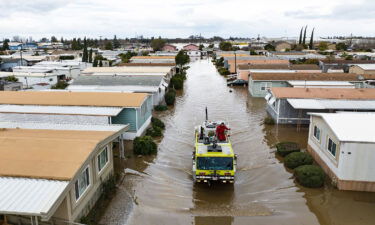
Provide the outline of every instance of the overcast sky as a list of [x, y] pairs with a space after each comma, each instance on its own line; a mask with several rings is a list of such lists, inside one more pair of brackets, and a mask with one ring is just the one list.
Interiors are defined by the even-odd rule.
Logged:
[[218, 36], [227, 37], [231, 36], [254, 37], [258, 35], [271, 37], [298, 36], [301, 26], [308, 25], [310, 29], [316, 27], [316, 36], [351, 35], [375, 36], [375, 0], [315, 0], [311, 1], [291, 0], [186, 0], [35, 0], [0, 0], [0, 38], [11, 37], [18, 35], [24, 37], [32, 36], [34, 39], [54, 35], [59, 38], [62, 36], [66, 38], [85, 36], [96, 38], [100, 36], [112, 38], [116, 34], [119, 38], [140, 36], [184, 37], [201, 34], [205, 37]]

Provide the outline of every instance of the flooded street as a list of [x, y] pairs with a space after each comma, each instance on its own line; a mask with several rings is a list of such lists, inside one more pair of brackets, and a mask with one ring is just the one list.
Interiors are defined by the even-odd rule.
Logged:
[[[126, 153], [130, 158], [126, 160], [127, 166], [134, 171], [128, 170], [119, 190], [101, 219], [101, 224], [115, 224], [144, 225], [152, 224], [169, 225], [231, 225], [240, 225], [255, 224], [260, 225], [281, 224], [296, 225], [304, 224], [309, 225], [320, 224], [324, 225], [375, 224], [375, 194], [369, 193], [337, 191], [328, 185], [320, 189], [310, 189], [302, 188], [294, 182], [292, 175], [275, 155], [273, 145], [280, 141], [296, 141], [306, 148], [307, 134], [307, 127], [298, 132], [294, 126], [266, 126], [261, 123], [266, 115], [264, 99], [249, 96], [247, 89], [242, 87], [231, 88], [226, 86], [226, 80], [216, 72], [215, 68], [208, 59], [195, 61], [191, 63], [184, 89], [178, 96], [175, 107], [158, 115], [166, 124], [164, 138], [160, 141], [158, 153], [155, 157], [134, 157], [130, 152]], [[227, 120], [232, 130], [232, 141], [234, 149], [238, 156], [238, 168], [235, 185], [215, 185], [211, 187], [203, 185], [194, 185], [191, 174], [192, 164], [191, 158], [194, 145], [194, 126], [202, 123], [205, 118], [204, 110], [207, 105], [210, 120]]]

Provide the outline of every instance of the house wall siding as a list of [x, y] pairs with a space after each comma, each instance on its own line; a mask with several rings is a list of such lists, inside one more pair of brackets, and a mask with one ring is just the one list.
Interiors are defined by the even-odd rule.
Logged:
[[125, 108], [116, 116], [111, 118], [112, 124], [129, 124], [130, 126], [129, 131], [132, 132], [136, 132], [137, 130], [137, 117], [137, 109], [135, 108]]

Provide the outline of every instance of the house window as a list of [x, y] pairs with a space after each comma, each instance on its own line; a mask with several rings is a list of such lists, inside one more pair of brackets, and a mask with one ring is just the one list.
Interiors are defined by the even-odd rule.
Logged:
[[98, 167], [98, 171], [101, 172], [104, 167], [105, 167], [108, 162], [108, 147], [105, 147], [99, 154], [97, 157]]
[[330, 138], [328, 138], [328, 144], [327, 148], [330, 153], [334, 156], [336, 155], [336, 150], [337, 146], [335, 142]]
[[89, 171], [89, 167], [88, 167], [84, 170], [83, 171], [75, 182], [75, 195], [77, 201], [83, 194], [86, 190], [90, 184], [90, 178]]
[[141, 115], [144, 116], [145, 116], [148, 110], [148, 104], [149, 103], [145, 102], [144, 103], [141, 107]]
[[262, 82], [261, 85], [261, 89], [260, 87], [261, 91], [265, 91], [270, 89], [272, 87], [272, 83], [270, 82]]
[[321, 132], [320, 128], [319, 128], [316, 126], [314, 126], [313, 134], [315, 138], [319, 141], [321, 140]]

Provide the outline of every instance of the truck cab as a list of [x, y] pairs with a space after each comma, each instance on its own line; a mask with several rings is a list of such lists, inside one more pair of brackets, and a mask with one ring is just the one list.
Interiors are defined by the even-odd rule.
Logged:
[[195, 138], [195, 148], [193, 152], [193, 173], [194, 181], [198, 183], [209, 183], [212, 181], [217, 181], [223, 183], [234, 183], [235, 172], [236, 172], [237, 157], [234, 153], [228, 134], [226, 134], [226, 140], [219, 141], [216, 136], [216, 127], [223, 122], [222, 121], [216, 122], [210, 122], [206, 121], [203, 125], [196, 127]]

